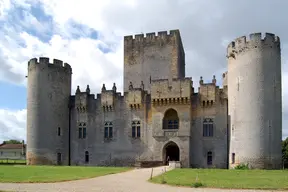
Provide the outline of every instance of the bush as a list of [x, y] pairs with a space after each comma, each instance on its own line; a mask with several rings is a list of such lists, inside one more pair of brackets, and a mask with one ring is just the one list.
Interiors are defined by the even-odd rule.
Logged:
[[196, 188], [203, 187], [205, 185], [200, 182], [196, 182], [192, 184], [192, 187]]
[[248, 170], [249, 168], [248, 164], [240, 164], [236, 166], [235, 165], [235, 169], [242, 170]]

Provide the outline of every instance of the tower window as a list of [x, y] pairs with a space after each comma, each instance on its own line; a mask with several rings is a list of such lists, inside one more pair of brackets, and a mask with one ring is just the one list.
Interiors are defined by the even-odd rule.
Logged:
[[105, 139], [112, 138], [113, 138], [113, 126], [112, 122], [105, 122], [104, 133], [104, 137]]
[[212, 159], [213, 161], [212, 153], [210, 150], [207, 154], [207, 165], [212, 165], [213, 163], [213, 162]]
[[61, 136], [61, 128], [59, 126], [57, 130], [57, 135], [60, 136]]
[[135, 138], [140, 138], [141, 136], [141, 125], [140, 121], [132, 121], [132, 137]]
[[203, 137], [213, 137], [213, 127], [214, 123], [212, 118], [205, 118], [203, 122]]
[[79, 123], [78, 128], [78, 138], [81, 139], [85, 139], [87, 135], [86, 127], [86, 123]]
[[235, 153], [232, 153], [232, 164], [236, 163], [235, 162]]

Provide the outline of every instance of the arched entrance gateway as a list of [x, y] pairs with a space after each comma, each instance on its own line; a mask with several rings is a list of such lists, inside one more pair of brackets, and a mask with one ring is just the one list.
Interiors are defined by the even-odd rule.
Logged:
[[165, 164], [168, 164], [169, 161], [180, 161], [180, 150], [178, 146], [175, 142], [171, 141], [169, 142], [164, 146], [163, 151], [163, 160]]

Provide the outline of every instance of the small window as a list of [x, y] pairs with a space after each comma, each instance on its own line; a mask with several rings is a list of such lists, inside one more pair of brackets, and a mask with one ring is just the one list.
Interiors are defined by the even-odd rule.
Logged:
[[232, 164], [236, 163], [235, 162], [235, 153], [232, 153]]
[[213, 128], [214, 122], [213, 124], [213, 119], [209, 118], [205, 118], [207, 119], [204, 119], [203, 124], [203, 137], [213, 137]]
[[61, 136], [61, 128], [59, 126], [57, 130], [57, 135], [60, 136]]
[[141, 131], [140, 126], [137, 126], [137, 138], [140, 138], [141, 134]]
[[105, 127], [104, 133], [104, 137], [107, 138], [108, 138], [109, 134], [108, 135], [109, 131], [109, 127]]
[[82, 137], [82, 127], [79, 128], [78, 136], [81, 140]]
[[132, 121], [132, 137], [135, 138], [140, 138], [141, 136], [141, 125], [140, 121]]
[[104, 126], [105, 124], [104, 131], [104, 138], [108, 139], [109, 138], [113, 138], [113, 126], [112, 122], [105, 122]]
[[212, 163], [212, 153], [210, 150], [207, 154], [207, 165], [212, 165], [213, 161]]
[[136, 137], [136, 126], [134, 124], [132, 127], [132, 136], [133, 138]]
[[83, 127], [83, 137], [85, 140], [86, 136], [86, 127]]
[[85, 151], [85, 163], [89, 163], [89, 152], [87, 151]]
[[78, 138], [81, 139], [85, 139], [87, 136], [87, 132], [86, 123], [79, 123], [78, 126]]
[[111, 125], [109, 128], [109, 138], [112, 138], [113, 136], [113, 127]]

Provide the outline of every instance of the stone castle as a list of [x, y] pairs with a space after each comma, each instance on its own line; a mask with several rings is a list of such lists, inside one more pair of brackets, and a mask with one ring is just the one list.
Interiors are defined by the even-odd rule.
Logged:
[[51, 64], [48, 58], [43, 57], [31, 59], [28, 64], [27, 137], [27, 164], [34, 165], [44, 164], [106, 166], [152, 166], [161, 165], [167, 161], [178, 161], [182, 167], [207, 168], [230, 168], [246, 162], [251, 168], [270, 169], [278, 169], [282, 167], [281, 141], [282, 137], [281, 59], [280, 38], [268, 32], [263, 38], [261, 33], [250, 34], [250, 38], [240, 37], [229, 44], [227, 49], [228, 71], [223, 73], [221, 88], [217, 86], [215, 76], [210, 83], [205, 83], [201, 77], [198, 88], [194, 89], [192, 78], [185, 77], [185, 54], [179, 30], [172, 30], [167, 32], [150, 33], [124, 37], [124, 94], [119, 93], [115, 84], [110, 89], [104, 83], [100, 94], [95, 95], [90, 92], [89, 86], [83, 89], [78, 86], [75, 95], [71, 95], [71, 87], [72, 69], [70, 65], [54, 58]]

